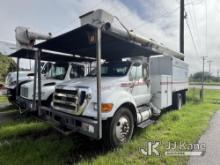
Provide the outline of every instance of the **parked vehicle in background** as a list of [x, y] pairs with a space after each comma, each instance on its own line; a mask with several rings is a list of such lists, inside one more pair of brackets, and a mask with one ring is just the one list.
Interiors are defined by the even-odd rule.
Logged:
[[[53, 94], [55, 90], [55, 85], [57, 85], [65, 81], [81, 77], [84, 77], [88, 72], [88, 68], [85, 64], [70, 62], [56, 62], [51, 68], [44, 79], [41, 82], [41, 88], [42, 92], [41, 95], [42, 105], [50, 106], [52, 99]], [[33, 91], [34, 85], [33, 81], [21, 85], [20, 90], [20, 97], [18, 98], [18, 102], [19, 106], [23, 109], [27, 109], [31, 110], [33, 105]], [[38, 93], [37, 91], [36, 89], [36, 93]], [[37, 97], [36, 100], [38, 99]]]
[[[47, 40], [51, 38], [52, 36], [52, 34], [50, 33], [46, 34], [42, 34], [31, 31], [30, 29], [26, 27], [19, 26], [15, 28], [16, 47], [17, 51], [24, 48], [32, 49], [33, 45], [34, 45], [36, 40]], [[16, 104], [16, 96], [18, 96], [20, 92], [20, 86], [24, 83], [28, 82], [32, 80], [34, 75], [33, 72], [29, 71], [31, 72], [27, 71], [28, 72], [22, 71], [24, 72], [19, 73], [18, 80], [17, 77], [17, 72], [9, 73], [7, 77], [6, 76], [7, 93], [9, 102]], [[40, 65], [42, 71], [42, 75], [44, 75], [44, 69], [49, 69], [46, 67], [50, 66], [50, 63], [48, 63], [42, 62]], [[17, 64], [17, 68], [19, 69], [19, 61]]]
[[[25, 83], [32, 81], [34, 77], [34, 75], [33, 71], [19, 71], [19, 78], [18, 87], [17, 86], [17, 72], [9, 72], [7, 76], [6, 77], [5, 81], [7, 92], [7, 97], [10, 103], [15, 104], [16, 104], [16, 93], [17, 87], [18, 89], [18, 96], [20, 93], [20, 86]], [[41, 68], [42, 78], [44, 78], [45, 77], [48, 70], [50, 70], [52, 63], [48, 62], [41, 62]]]

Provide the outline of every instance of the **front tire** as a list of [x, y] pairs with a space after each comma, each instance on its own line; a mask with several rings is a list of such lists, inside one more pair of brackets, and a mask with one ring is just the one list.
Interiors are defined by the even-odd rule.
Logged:
[[16, 88], [14, 89], [6, 89], [8, 90], [7, 93], [10, 93], [10, 96], [7, 96], [8, 100], [12, 105], [16, 105]]
[[43, 105], [50, 108], [51, 106], [52, 101], [53, 97], [53, 95], [50, 95], [52, 96], [48, 96], [50, 97], [45, 101], [42, 102], [42, 106]]
[[125, 143], [132, 138], [133, 133], [134, 129], [134, 119], [132, 113], [129, 109], [125, 107], [121, 107], [115, 114], [113, 118], [110, 121], [106, 130], [108, 132], [103, 136], [106, 136], [106, 143], [110, 145], [110, 147], [114, 147], [113, 148], [121, 145]]

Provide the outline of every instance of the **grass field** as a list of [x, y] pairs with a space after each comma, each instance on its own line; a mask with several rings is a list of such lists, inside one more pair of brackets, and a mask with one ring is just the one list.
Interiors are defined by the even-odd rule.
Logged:
[[4, 96], [0, 96], [0, 104], [3, 103], [7, 103], [8, 101], [8, 99]]
[[[205, 98], [203, 104], [199, 100], [199, 94], [197, 89], [188, 91], [188, 103], [179, 111], [170, 111], [164, 114], [158, 119], [156, 123], [144, 129], [138, 129], [130, 142], [122, 147], [114, 150], [107, 150], [102, 147], [101, 141], [93, 141], [83, 136], [77, 134], [70, 136], [62, 136], [51, 129], [50, 126], [31, 117], [26, 118], [22, 117], [16, 121], [5, 123], [0, 125], [0, 164], [7, 165], [54, 165], [63, 164], [67, 165], [72, 164], [98, 164], [102, 165], [115, 164], [165, 164], [174, 165], [187, 163], [188, 157], [168, 157], [163, 155], [166, 145], [170, 141], [192, 143], [196, 142], [208, 126], [208, 122], [213, 115], [220, 107], [219, 101], [220, 99], [220, 91], [209, 90], [205, 90]], [[161, 156], [159, 157], [142, 155], [139, 151], [139, 147], [145, 147], [145, 143], [148, 141], [156, 141], [163, 143], [160, 147]]]

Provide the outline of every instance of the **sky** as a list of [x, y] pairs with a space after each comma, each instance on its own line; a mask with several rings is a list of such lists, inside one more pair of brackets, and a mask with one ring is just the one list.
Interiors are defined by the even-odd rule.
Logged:
[[[51, 32], [55, 36], [63, 33], [80, 26], [79, 16], [92, 10], [103, 9], [107, 11], [113, 15], [118, 17], [128, 29], [132, 30], [136, 33], [146, 37], [151, 38], [160, 43], [162, 43], [172, 49], [179, 51], [179, 0], [21, 0], [17, 1], [13, 0], [0, 0], [0, 19], [1, 23], [0, 30], [0, 41], [5, 41], [15, 43], [15, 37], [14, 30], [16, 26], [23, 26], [28, 27], [36, 32], [45, 33]], [[207, 56], [207, 59], [205, 63], [205, 70], [209, 72], [208, 60], [212, 60], [211, 69], [211, 74], [216, 75], [219, 68], [220, 70], [220, 39], [219, 35], [220, 23], [220, 1], [216, 0], [185, 0], [185, 9], [186, 13], [185, 26], [185, 59], [189, 66], [191, 74], [202, 70], [202, 56]], [[29, 63], [25, 60], [23, 66], [27, 66]]]

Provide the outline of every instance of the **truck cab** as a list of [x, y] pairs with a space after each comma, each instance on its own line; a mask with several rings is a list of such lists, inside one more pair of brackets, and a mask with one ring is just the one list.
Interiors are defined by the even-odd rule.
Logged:
[[[41, 82], [41, 87], [42, 91], [41, 96], [42, 104], [48, 106], [50, 106], [52, 99], [53, 92], [55, 91], [55, 85], [56, 85], [65, 81], [85, 76], [87, 73], [87, 67], [83, 64], [76, 63], [72, 62], [56, 62], [47, 72], [44, 79]], [[19, 104], [22, 108], [28, 109], [32, 109], [33, 94], [34, 82], [32, 81], [21, 85], [20, 91]], [[35, 93], [38, 93], [37, 89]]]
[[[141, 61], [136, 60], [134, 61], [125, 61], [127, 62], [119, 61], [107, 62], [102, 65], [102, 98], [103, 106], [105, 103], [112, 105], [112, 109], [108, 109], [102, 116], [105, 121], [108, 118], [113, 116], [115, 111], [125, 102], [131, 103], [136, 107], [143, 105], [149, 102], [151, 98], [149, 79], [148, 63]], [[74, 115], [80, 115], [90, 117], [96, 117], [96, 68], [87, 75], [87, 76], [62, 83], [56, 86], [56, 89], [54, 94], [53, 105], [54, 109], [60, 111]], [[77, 99], [68, 102], [70, 96]], [[68, 93], [75, 93], [75, 97], [73, 94], [68, 96]]]
[[[142, 122], [150, 118], [152, 114], [152, 112], [149, 104], [152, 96], [151, 94], [149, 76], [149, 66], [148, 59], [143, 60], [137, 59], [133, 59], [129, 61], [115, 61], [105, 62], [101, 67], [101, 85], [102, 91], [101, 95], [102, 105], [102, 121], [110, 121], [115, 120], [116, 115], [119, 125], [114, 125], [109, 129], [113, 131], [118, 130], [115, 136], [116, 140], [112, 143], [115, 145], [124, 141], [132, 136], [134, 125]], [[71, 129], [75, 126], [71, 121], [71, 117], [78, 116], [93, 119], [97, 118], [96, 77], [96, 68], [87, 75], [88, 76], [61, 83], [56, 86], [55, 92], [53, 98], [52, 104], [54, 116], [54, 119], [67, 127]], [[125, 113], [121, 116], [116, 113], [121, 111], [121, 110]], [[67, 114], [70, 117], [66, 117]]]
[[[9, 72], [6, 77], [5, 81], [7, 92], [7, 97], [10, 103], [15, 104], [16, 104], [16, 91], [17, 92], [19, 93], [17, 95], [20, 95], [20, 89], [21, 85], [25, 83], [30, 82], [34, 79], [34, 75], [33, 71], [19, 71], [18, 87], [17, 85], [17, 72]], [[41, 77], [44, 79], [48, 70], [50, 70], [52, 63], [48, 62], [41, 62]], [[18, 88], [18, 91], [15, 90]]]

